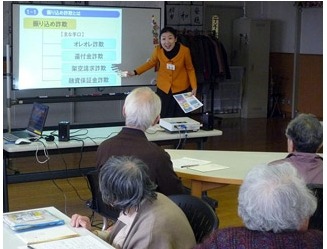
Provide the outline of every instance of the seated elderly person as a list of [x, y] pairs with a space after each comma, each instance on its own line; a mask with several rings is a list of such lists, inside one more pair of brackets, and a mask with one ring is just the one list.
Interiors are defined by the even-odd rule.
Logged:
[[[299, 172], [304, 178], [307, 184], [323, 184], [323, 158], [317, 154], [322, 145], [323, 141], [323, 127], [318, 119], [314, 115], [310, 114], [300, 114], [289, 123], [286, 130], [287, 143], [287, 147], [289, 155], [284, 159], [281, 160], [292, 163], [294, 167], [296, 167]], [[271, 162], [271, 164], [279, 163], [279, 159], [278, 161]]]
[[[159, 192], [155, 192], [156, 186], [150, 179], [148, 173], [148, 168], [144, 162], [133, 157], [122, 156], [118, 157], [112, 157], [101, 167], [99, 175], [99, 186], [102, 196], [104, 202], [121, 210], [121, 212], [116, 223], [106, 231], [96, 231], [94, 232], [116, 248], [131, 249], [150, 249], [154, 248], [159, 249], [190, 249], [196, 244], [194, 235], [191, 227], [183, 211], [167, 197]], [[71, 225], [75, 227], [81, 226], [90, 230], [92, 229], [89, 217], [73, 214], [71, 221]]]
[[317, 204], [316, 198], [306, 186], [305, 182], [296, 169], [289, 163], [282, 162], [274, 167], [267, 165], [258, 166], [254, 168], [249, 172], [240, 188], [238, 200], [238, 212], [243, 221], [245, 227], [235, 227], [219, 229], [214, 232], [200, 244], [195, 247], [197, 249], [236, 249], [240, 248], [245, 249], [281, 248], [294, 249], [321, 249], [323, 245], [323, 232], [316, 230], [308, 230], [308, 222], [310, 217], [315, 211]]
[[122, 113], [125, 118], [125, 127], [116, 135], [107, 139], [100, 144], [97, 150], [96, 157], [96, 162], [97, 168], [101, 168], [111, 156], [133, 156], [139, 158], [147, 165], [150, 178], [157, 186], [156, 191], [166, 195], [180, 194], [184, 194], [184, 188], [180, 179], [174, 171], [172, 162], [170, 156], [163, 148], [148, 140], [146, 134], [146, 130], [152, 125], [156, 124], [160, 120], [161, 101], [158, 95], [149, 87], [139, 87], [132, 90], [128, 95], [125, 100]]

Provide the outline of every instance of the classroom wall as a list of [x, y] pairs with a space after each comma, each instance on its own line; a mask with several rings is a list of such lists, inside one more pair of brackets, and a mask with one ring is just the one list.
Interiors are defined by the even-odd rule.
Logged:
[[[281, 41], [285, 41], [278, 43], [278, 35], [272, 36], [272, 44], [270, 58], [271, 76], [280, 86], [280, 101], [278, 104], [284, 116], [292, 117], [292, 88], [295, 87], [295, 100], [296, 104], [294, 108], [295, 112], [294, 114], [303, 112], [308, 113], [312, 113], [322, 120], [323, 118], [323, 8], [302, 8], [299, 14], [298, 25], [296, 22], [296, 9], [292, 3], [285, 8], [289, 15], [279, 15], [278, 21], [272, 21], [275, 34], [280, 33]], [[294, 26], [299, 25], [299, 44], [298, 67], [298, 81], [294, 82], [294, 62], [295, 53], [294, 49], [296, 40], [295, 41], [296, 34]], [[275, 7], [271, 9], [269, 15], [271, 18], [285, 6], [279, 2], [275, 4], [270, 4]], [[284, 35], [288, 33], [293, 35], [290, 36]]]
[[[228, 16], [228, 13], [236, 17], [236, 13], [244, 14], [244, 8], [246, 11], [246, 15], [251, 18], [265, 18], [271, 20], [271, 25], [270, 60], [273, 67], [273, 73], [283, 78], [283, 75], [287, 75], [287, 79], [283, 81], [282, 85], [286, 91], [284, 95], [288, 97], [283, 103], [289, 103], [289, 90], [293, 82], [293, 58], [296, 33], [296, 9], [293, 1], [267, 1], [259, 2], [253, 1], [249, 2], [237, 1], [233, 2], [225, 1], [208, 1], [203, 4], [208, 7], [204, 14], [205, 25], [208, 25], [208, 15], [205, 13], [213, 13], [214, 8], [219, 9], [224, 8], [225, 15]], [[322, 8], [311, 8], [309, 9], [303, 9], [301, 25], [301, 39], [300, 44], [301, 62], [302, 68], [308, 63], [316, 70], [312, 77], [307, 77], [307, 73], [300, 77], [300, 83], [298, 111], [308, 111], [312, 112], [322, 118], [322, 54], [323, 49], [322, 42], [323, 41], [322, 34], [323, 12]], [[115, 122], [124, 121], [121, 112], [122, 101], [105, 101], [101, 102], [61, 103], [50, 104], [49, 117], [46, 126], [53, 126], [62, 120], [68, 120], [74, 123], [98, 123]], [[146, 1], [142, 2], [130, 1], [125, 2], [105, 1], [89, 1], [90, 5], [95, 4], [113, 6], [121, 6], [158, 7], [162, 8], [162, 20], [164, 17], [164, 1]], [[30, 104], [29, 105], [15, 106], [12, 109], [12, 128], [25, 127], [28, 114], [31, 108]], [[9, 38], [10, 8], [10, 2], [4, 2], [3, 7], [3, 18], [4, 22], [3, 27], [3, 41], [5, 46]], [[232, 23], [221, 23], [224, 27], [224, 43], [227, 48], [227, 52], [231, 54], [231, 42], [227, 35], [231, 33]], [[24, 97], [52, 94], [51, 90], [24, 91]], [[4, 128], [7, 128], [7, 124], [6, 99], [4, 94], [3, 103], [3, 120]], [[320, 94], [318, 98], [307, 96], [307, 89], [312, 90], [313, 88], [315, 93]], [[67, 90], [56, 90], [56, 95], [62, 95], [71, 94]], [[281, 109], [289, 114], [290, 108], [288, 104], [284, 104]], [[6, 94], [6, 82], [4, 76], [3, 93]], [[12, 98], [18, 97], [20, 93], [13, 93]], [[81, 94], [90, 90], [79, 90]], [[115, 89], [119, 92], [122, 89]], [[314, 82], [314, 89], [312, 86]]]
[[[244, 16], [255, 19], [266, 19], [271, 20], [270, 61], [270, 70], [272, 74], [270, 78], [274, 78], [276, 84], [280, 85], [279, 109], [281, 109], [282, 115], [291, 117], [292, 113], [292, 90], [294, 82], [293, 79], [295, 46], [297, 41], [297, 35], [299, 36], [299, 60], [298, 79], [297, 86], [298, 90], [296, 96], [297, 105], [295, 107], [296, 112], [309, 112], [314, 114], [321, 119], [323, 118], [323, 8], [302, 8], [299, 14], [300, 18], [297, 22], [297, 13], [298, 9], [294, 5], [294, 1], [248, 1], [242, 2], [215, 1], [211, 2], [206, 2], [205, 27], [207, 31], [211, 26], [211, 15], [216, 14], [222, 17], [222, 26], [221, 35], [219, 38], [231, 54], [230, 46], [231, 42], [232, 27], [228, 18], [238, 16]], [[297, 27], [299, 30], [299, 34], [297, 34]]]

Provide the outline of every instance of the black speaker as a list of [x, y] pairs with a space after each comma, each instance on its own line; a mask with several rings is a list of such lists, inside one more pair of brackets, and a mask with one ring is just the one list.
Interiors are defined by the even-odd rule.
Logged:
[[213, 130], [214, 122], [214, 117], [212, 113], [206, 113], [202, 114], [202, 122], [203, 126], [202, 129], [205, 130]]
[[55, 137], [52, 135], [48, 135], [50, 136], [46, 136], [45, 139], [47, 141], [51, 142], [55, 140]]
[[61, 141], [69, 141], [70, 139], [70, 122], [66, 121], [61, 121], [60, 123], [59, 121], [58, 128], [58, 140]]

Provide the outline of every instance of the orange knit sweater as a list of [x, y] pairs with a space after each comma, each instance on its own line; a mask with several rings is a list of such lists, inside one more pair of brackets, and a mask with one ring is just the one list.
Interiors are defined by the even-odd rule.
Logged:
[[[150, 60], [134, 70], [138, 73], [136, 74], [141, 74], [159, 64], [157, 75], [157, 87], [166, 93], [171, 89], [172, 93], [180, 92], [185, 90], [191, 86], [192, 90], [197, 88], [197, 82], [195, 73], [189, 48], [181, 44], [180, 49], [178, 53], [175, 57], [170, 60], [165, 56], [163, 48], [159, 46], [155, 47], [151, 56]], [[167, 64], [171, 64], [175, 66], [174, 70], [167, 69]]]

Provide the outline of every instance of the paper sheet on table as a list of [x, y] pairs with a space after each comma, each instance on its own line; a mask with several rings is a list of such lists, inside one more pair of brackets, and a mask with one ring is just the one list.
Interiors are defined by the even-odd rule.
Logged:
[[226, 169], [230, 167], [216, 164], [205, 164], [203, 165], [196, 166], [190, 167], [188, 167], [188, 169], [194, 170], [202, 172], [214, 171], [219, 170]]
[[[108, 244], [106, 245], [102, 243], [90, 235], [86, 235], [88, 236], [82, 236], [73, 238], [54, 241], [43, 243], [37, 244], [33, 244], [32, 247], [36, 249], [82, 249], [80, 248], [87, 249], [106, 249], [115, 248]], [[28, 247], [24, 246], [21, 246], [17, 248], [20, 249], [25, 249]]]
[[71, 229], [66, 225], [60, 225], [62, 226], [57, 226], [46, 228], [35, 230], [24, 232], [22, 232], [16, 233], [19, 238], [23, 240], [26, 244], [31, 244], [44, 242], [49, 241], [58, 240], [66, 238], [75, 237], [80, 235]]
[[174, 168], [178, 168], [189, 167], [192, 165], [198, 165], [196, 166], [207, 164], [211, 162], [209, 161], [196, 159], [187, 157], [182, 157], [184, 158], [176, 159], [172, 159], [173, 165]]

